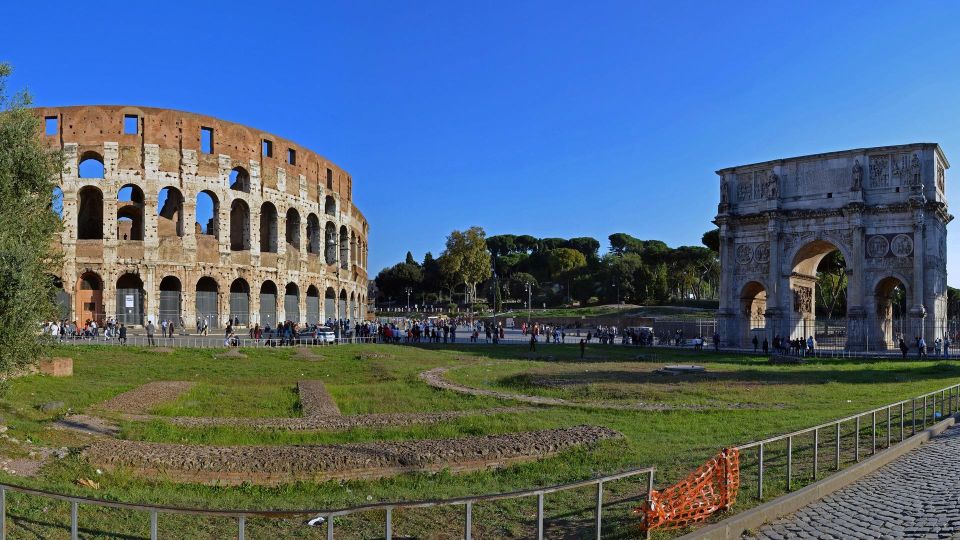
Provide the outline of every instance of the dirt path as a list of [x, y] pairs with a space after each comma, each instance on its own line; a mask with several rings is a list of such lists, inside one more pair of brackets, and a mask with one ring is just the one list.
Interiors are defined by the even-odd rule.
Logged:
[[340, 416], [341, 413], [336, 403], [326, 389], [324, 383], [319, 380], [300, 380], [298, 384], [299, 399], [303, 416], [307, 418], [320, 417]]
[[319, 481], [345, 479], [374, 479], [414, 471], [434, 471], [447, 470], [458, 472], [496, 468], [515, 463], [540, 459], [571, 448], [622, 437], [619, 433], [606, 427], [582, 426], [499, 435], [477, 436], [449, 439], [397, 441], [328, 445], [242, 446], [219, 446], [154, 443], [109, 439], [97, 440], [83, 452], [90, 464], [110, 469], [117, 468], [131, 469], [139, 475], [160, 476], [180, 481], [234, 485], [246, 482], [270, 485], [295, 481]]
[[143, 385], [118, 395], [95, 406], [100, 409], [131, 414], [145, 414], [157, 406], [174, 400], [190, 390], [195, 385], [191, 381], [155, 381]]

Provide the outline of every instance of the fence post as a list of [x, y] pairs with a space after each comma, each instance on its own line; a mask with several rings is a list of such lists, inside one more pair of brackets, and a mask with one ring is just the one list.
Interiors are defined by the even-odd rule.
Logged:
[[764, 459], [764, 446], [762, 442], [758, 445], [758, 467], [759, 471], [758, 478], [758, 493], [757, 497], [761, 502], [763, 499], [763, 487], [764, 465], [763, 463]]
[[818, 475], [818, 463], [819, 453], [818, 449], [819, 445], [819, 428], [814, 429], [814, 442], [813, 465], [813, 479], [816, 480]]
[[911, 417], [912, 428], [911, 435], [913, 437], [916, 433], [916, 398], [912, 398]]
[[469, 500], [466, 504], [465, 513], [465, 523], [464, 536], [465, 540], [472, 540], [472, 502]]
[[876, 411], [872, 411], [872, 446], [871, 455], [876, 454]]
[[855, 461], [858, 462], [860, 461], [859, 455], [860, 451], [859, 447], [860, 433], [860, 416], [856, 416], [855, 435]]
[[0, 486], [0, 540], [6, 540], [6, 486]]
[[835, 466], [836, 470], [840, 470], [841, 462], [841, 428], [839, 420], [836, 424], [836, 433], [835, 456]]
[[900, 404], [900, 413], [899, 417], [900, 429], [900, 433], [899, 442], [903, 442], [905, 433], [904, 424], [905, 409], [903, 401]]
[[151, 513], [150, 536], [151, 540], [157, 540], [158, 534], [158, 515], [156, 510], [152, 510]]
[[238, 519], [238, 540], [245, 540], [245, 516], [241, 515]]
[[[654, 474], [655, 470], [651, 469], [648, 476], [648, 481], [647, 502], [651, 501], [654, 488]], [[651, 536], [651, 530], [648, 528], [646, 532], [646, 539], [649, 540]]]
[[927, 424], [927, 397], [925, 394], [923, 397], [923, 409], [921, 421], [921, 429], [925, 429]]
[[793, 438], [791, 435], [787, 440], [787, 491], [792, 491], [792, 458], [793, 442]]
[[601, 540], [602, 518], [603, 488], [603, 481], [598, 481], [597, 485], [596, 504], [596, 536], [597, 540]]
[[889, 405], [887, 408], [887, 416], [886, 437], [887, 441], [886, 442], [886, 448], [889, 448], [891, 445], [891, 408]]
[[544, 498], [544, 494], [541, 492], [537, 494], [537, 536], [538, 540], [543, 540], [544, 536], [544, 526], [543, 522], [544, 518], [544, 510], [543, 506]]
[[78, 540], [78, 503], [75, 501], [71, 501], [71, 540]]
[[328, 517], [327, 524], [327, 540], [334, 540], [334, 515], [332, 514]]
[[386, 529], [385, 534], [386, 540], [392, 540], [392, 507], [387, 507], [386, 512]]

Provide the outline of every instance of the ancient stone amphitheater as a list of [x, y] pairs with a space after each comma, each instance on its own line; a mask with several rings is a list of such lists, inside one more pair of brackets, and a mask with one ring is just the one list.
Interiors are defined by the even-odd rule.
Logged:
[[351, 175], [325, 158], [293, 142], [250, 127], [187, 112], [131, 106], [80, 106], [36, 109], [44, 121], [46, 144], [63, 150], [65, 164], [53, 206], [62, 213], [64, 229], [59, 239], [64, 255], [59, 299], [64, 318], [80, 322], [115, 317], [131, 326], [171, 319], [191, 329], [201, 319], [214, 328], [229, 321], [274, 326], [278, 321], [313, 322], [335, 319], [359, 319], [365, 317], [369, 223], [353, 204]]

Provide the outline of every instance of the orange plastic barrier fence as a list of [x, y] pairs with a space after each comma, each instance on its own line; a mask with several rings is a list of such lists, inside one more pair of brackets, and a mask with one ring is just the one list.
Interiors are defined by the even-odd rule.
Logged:
[[645, 532], [655, 528], [681, 528], [705, 520], [717, 511], [727, 510], [734, 505], [739, 485], [739, 450], [731, 448], [722, 451], [701, 466], [682, 481], [661, 491], [653, 491], [648, 501], [633, 511], [641, 515], [641, 530]]

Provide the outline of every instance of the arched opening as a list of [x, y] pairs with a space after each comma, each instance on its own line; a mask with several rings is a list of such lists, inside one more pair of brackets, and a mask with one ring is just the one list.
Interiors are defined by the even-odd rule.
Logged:
[[235, 167], [230, 173], [229, 179], [230, 185], [230, 189], [247, 193], [250, 193], [250, 177], [248, 172], [242, 167]]
[[307, 252], [311, 254], [320, 254], [320, 244], [321, 246], [320, 235], [321, 230], [318, 217], [315, 214], [309, 213], [307, 220]]
[[145, 198], [142, 190], [137, 185], [129, 184], [122, 187], [118, 192], [117, 217], [117, 236], [118, 240], [140, 241], [144, 240], [144, 218]]
[[242, 251], [250, 249], [250, 211], [245, 201], [237, 199], [231, 203], [230, 222], [230, 242], [232, 251]]
[[345, 226], [341, 226], [340, 231], [340, 266], [345, 269], [348, 268], [350, 260], [349, 257], [349, 234]]
[[128, 273], [121, 276], [118, 280], [116, 286], [116, 303], [117, 321], [129, 325], [144, 325], [144, 309], [146, 302], [146, 293], [143, 287], [143, 283], [141, 279], [137, 274]]
[[336, 235], [336, 228], [333, 222], [327, 222], [325, 226], [325, 241], [326, 243], [325, 258], [327, 264], [331, 265], [336, 263], [337, 244]]
[[278, 215], [276, 209], [272, 203], [266, 202], [261, 206], [260, 215], [260, 251], [263, 253], [276, 253], [278, 250]]
[[195, 309], [196, 316], [198, 321], [205, 321], [208, 327], [213, 328], [219, 327], [219, 313], [218, 304], [219, 288], [217, 282], [212, 278], [208, 276], [204, 276], [198, 280], [196, 286]]
[[814, 337], [817, 348], [836, 349], [845, 349], [848, 340], [846, 314], [847, 273], [845, 259], [835, 244], [825, 240], [816, 240], [803, 246], [794, 257], [792, 274], [790, 278], [791, 318], [790, 328], [791, 332], [790, 339]]
[[260, 324], [265, 327], [268, 326], [275, 329], [277, 322], [277, 288], [274, 282], [268, 280], [263, 283], [260, 290]]
[[182, 284], [179, 279], [173, 276], [166, 276], [161, 280], [159, 290], [159, 314], [160, 320], [171, 321], [176, 324], [180, 324], [181, 312]]
[[195, 233], [198, 237], [203, 236], [209, 236], [215, 239], [219, 238], [219, 225], [218, 221], [219, 209], [219, 204], [218, 199], [214, 193], [205, 190], [198, 193], [196, 200], [195, 217]]
[[349, 316], [351, 320], [355, 320], [357, 318], [356, 303], [355, 295], [351, 291], [349, 299]]
[[245, 325], [249, 325], [249, 285], [244, 279], [238, 278], [232, 282], [230, 289], [230, 316], [235, 324]]
[[158, 199], [158, 235], [160, 238], [169, 237], [183, 237], [184, 233], [183, 218], [183, 211], [184, 197], [178, 189], [171, 187], [165, 187], [159, 192]]
[[79, 202], [79, 206], [77, 216], [77, 225], [78, 239], [103, 239], [103, 194], [98, 188], [91, 186], [81, 188], [78, 194]]
[[104, 319], [105, 313], [102, 296], [103, 294], [103, 282], [99, 275], [94, 272], [86, 272], [80, 276], [77, 283], [75, 296], [76, 300], [75, 306], [76, 316], [76, 322], [81, 325], [90, 320], [96, 321], [100, 321]]
[[336, 292], [332, 287], [328, 287], [325, 291], [324, 311], [323, 314], [326, 322], [331, 323], [336, 320], [337, 316], [336, 309]]
[[286, 232], [285, 236], [288, 249], [292, 249], [298, 251], [300, 250], [300, 242], [301, 238], [300, 231], [301, 226], [299, 213], [293, 207], [287, 210], [286, 219]]
[[296, 283], [291, 282], [286, 285], [285, 291], [284, 302], [285, 320], [300, 323], [299, 294], [299, 288]]
[[325, 204], [324, 206], [325, 214], [332, 216], [336, 216], [336, 203], [334, 197], [330, 196], [325, 196]]
[[59, 187], [54, 187], [52, 192], [51, 205], [51, 209], [62, 221], [63, 217], [63, 190]]
[[80, 158], [78, 166], [78, 178], [103, 179], [105, 170], [102, 156], [95, 152], [90, 151], [83, 154]]
[[339, 295], [338, 312], [338, 319], [346, 319], [349, 317], [347, 309], [347, 294], [345, 290], [341, 290]]
[[741, 307], [744, 318], [747, 322], [742, 342], [743, 345], [748, 347], [752, 345], [753, 338], [756, 337], [760, 345], [766, 337], [766, 320], [765, 315], [767, 304], [767, 293], [765, 287], [760, 283], [755, 281], [751, 281], [744, 286], [740, 295], [741, 303]]
[[310, 285], [307, 290], [306, 307], [306, 324], [318, 324], [320, 321], [320, 297], [318, 288], [314, 285]]
[[881, 350], [890, 349], [896, 349], [899, 345], [899, 340], [903, 339], [908, 346], [912, 345], [917, 336], [911, 336], [906, 334], [909, 328], [907, 324], [907, 292], [905, 284], [898, 278], [891, 275], [878, 281], [874, 291], [876, 325], [872, 325], [876, 330], [876, 337], [871, 344], [873, 348]]

